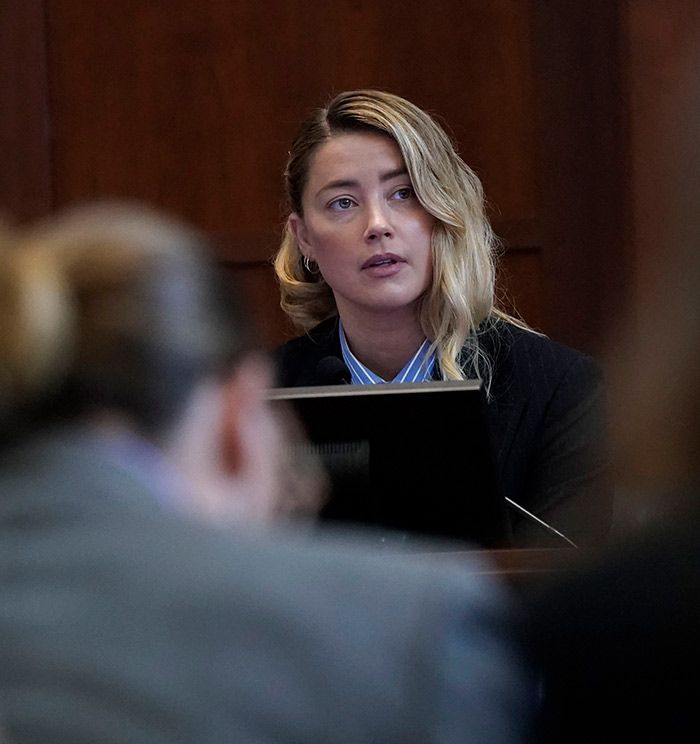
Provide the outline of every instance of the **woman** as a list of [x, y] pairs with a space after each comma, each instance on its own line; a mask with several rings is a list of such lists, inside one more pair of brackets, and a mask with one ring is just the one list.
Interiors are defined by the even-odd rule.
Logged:
[[[512, 511], [513, 540], [515, 545], [587, 545], [605, 538], [612, 506], [606, 482], [601, 431], [599, 374], [592, 360], [533, 332], [498, 309], [494, 297], [494, 237], [486, 217], [481, 182], [457, 154], [448, 136], [429, 115], [405, 99], [382, 91], [362, 90], [342, 93], [306, 119], [291, 149], [285, 177], [290, 211], [275, 265], [285, 312], [306, 334], [287, 343], [278, 351], [279, 381], [282, 386], [312, 385], [345, 380], [353, 384], [482, 378], [488, 399], [488, 416], [496, 465], [504, 495], [529, 512]], [[345, 366], [329, 364], [328, 358], [342, 359]]]

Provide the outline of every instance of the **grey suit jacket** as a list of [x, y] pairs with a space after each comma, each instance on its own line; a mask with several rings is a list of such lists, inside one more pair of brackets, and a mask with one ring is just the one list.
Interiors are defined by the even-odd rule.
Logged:
[[3, 454], [0, 467], [0, 719], [14, 744], [184, 742], [286, 743], [516, 742], [529, 707], [529, 683], [510, 644], [505, 597], [473, 563], [457, 567], [435, 557], [376, 554], [339, 536], [313, 540], [300, 532], [219, 532], [190, 521], [157, 503], [151, 491], [132, 473], [119, 467], [85, 433], [63, 432]]

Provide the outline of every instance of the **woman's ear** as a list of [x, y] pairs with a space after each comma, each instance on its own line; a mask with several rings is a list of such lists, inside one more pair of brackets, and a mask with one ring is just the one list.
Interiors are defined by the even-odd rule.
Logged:
[[288, 226], [295, 238], [302, 254], [310, 259], [313, 259], [312, 247], [309, 242], [307, 229], [303, 217], [293, 211], [288, 218]]

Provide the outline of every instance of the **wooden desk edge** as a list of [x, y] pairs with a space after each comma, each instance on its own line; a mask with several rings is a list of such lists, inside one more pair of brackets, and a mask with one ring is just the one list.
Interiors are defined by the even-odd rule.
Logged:
[[493, 574], [510, 576], [549, 573], [570, 570], [583, 559], [585, 552], [579, 549], [567, 548], [553, 548], [549, 549], [505, 549], [483, 550], [449, 551], [441, 553], [434, 553], [435, 557], [442, 556], [453, 560], [462, 558], [475, 562], [479, 573]]

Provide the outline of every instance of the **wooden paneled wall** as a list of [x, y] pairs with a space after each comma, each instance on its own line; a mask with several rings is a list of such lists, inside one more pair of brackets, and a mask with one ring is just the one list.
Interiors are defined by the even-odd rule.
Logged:
[[43, 0], [4, 0], [0, 4], [0, 217], [21, 220], [45, 214], [52, 206], [50, 124], [46, 61], [45, 9]]
[[[674, 0], [662, 6], [655, 0], [639, 0], [626, 3], [626, 37], [631, 40], [626, 58], [625, 74], [629, 105], [630, 168], [628, 185], [630, 226], [630, 243], [634, 252], [635, 271], [626, 293], [628, 303], [634, 305], [640, 297], [648, 296], [658, 277], [658, 263], [665, 260], [666, 252], [675, 248], [685, 226], [678, 222], [688, 218], [693, 210], [692, 203], [700, 204], [700, 141], [698, 137], [700, 128], [700, 4], [694, 0]], [[696, 190], [693, 194], [685, 193], [693, 184]]]
[[1, 207], [26, 218], [81, 200], [108, 196], [144, 200], [181, 216], [212, 234], [221, 248], [219, 259], [247, 290], [266, 345], [274, 345], [290, 332], [281, 314], [269, 262], [277, 243], [283, 218], [281, 175], [289, 142], [305, 113], [341, 89], [380, 86], [407, 97], [439, 116], [456, 140], [463, 157], [482, 176], [496, 230], [504, 242], [500, 292], [529, 322], [561, 340], [596, 352], [616, 297], [615, 285], [627, 276], [625, 204], [625, 97], [621, 92], [621, 2], [562, 0], [444, 0], [440, 3], [340, 0], [333, 3], [275, 0], [261, 4], [243, 0], [91, 0], [9, 0], [0, 7], [2, 108], [14, 111], [0, 126], [4, 158], [0, 188]]

